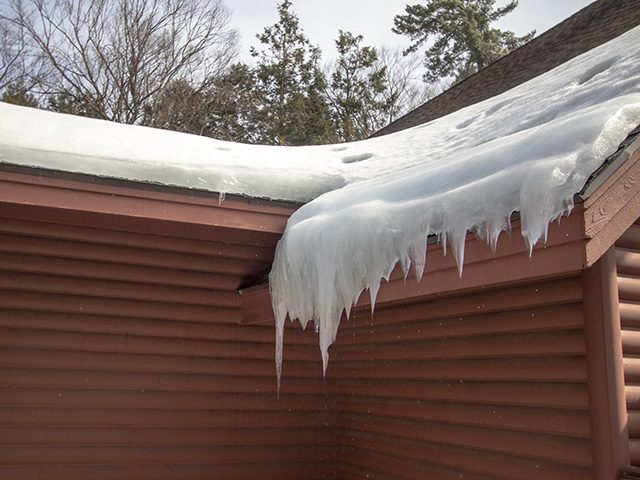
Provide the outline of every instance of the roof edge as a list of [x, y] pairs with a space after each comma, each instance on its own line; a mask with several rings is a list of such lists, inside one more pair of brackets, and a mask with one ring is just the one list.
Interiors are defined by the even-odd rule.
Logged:
[[32, 221], [78, 226], [91, 226], [113, 230], [127, 231], [201, 240], [209, 240], [215, 236], [219, 241], [268, 248], [274, 247], [285, 229], [287, 221], [298, 206], [251, 202], [246, 198], [221, 200], [215, 195], [185, 195], [182, 190], [177, 194], [171, 189], [146, 189], [132, 188], [125, 182], [117, 185], [100, 183], [95, 184], [75, 179], [65, 179], [34, 175], [31, 169], [28, 174], [0, 169], [0, 217], [19, 219], [27, 216]]
[[25, 175], [78, 182], [92, 185], [122, 188], [127, 188], [135, 190], [163, 193], [218, 200], [221, 203], [228, 200], [257, 206], [261, 205], [295, 209], [305, 204], [301, 202], [263, 197], [254, 197], [249, 195], [219, 192], [203, 189], [185, 187], [150, 181], [134, 180], [76, 172], [71, 172], [41, 167], [27, 166], [6, 162], [0, 162], [0, 172], [7, 172]]
[[640, 210], [640, 128], [637, 128], [599, 170], [593, 174], [586, 186], [582, 195], [584, 235], [587, 240], [585, 252], [585, 267], [589, 267], [595, 264], [638, 218]]
[[582, 201], [586, 201], [627, 161], [640, 150], [640, 125], [638, 125], [619, 146], [618, 150], [608, 157], [602, 165], [594, 172], [591, 175], [583, 188], [577, 195]]

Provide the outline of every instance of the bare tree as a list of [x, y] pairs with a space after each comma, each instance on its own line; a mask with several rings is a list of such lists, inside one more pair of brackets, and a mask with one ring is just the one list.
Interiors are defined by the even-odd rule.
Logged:
[[11, 37], [12, 37], [8, 22], [0, 20], [0, 89], [4, 89], [7, 85], [11, 83], [16, 75], [17, 65], [19, 62], [22, 48], [18, 44], [17, 47]]
[[27, 48], [26, 42], [21, 30], [17, 28], [5, 19], [0, 16], [0, 90], [4, 90], [8, 86], [17, 82], [23, 82], [26, 76]]
[[383, 123], [388, 124], [424, 103], [443, 91], [443, 85], [423, 82], [422, 64], [421, 59], [415, 54], [404, 55], [402, 49], [383, 46], [378, 50], [379, 54], [378, 61], [380, 68], [385, 68], [387, 87], [383, 93], [387, 107], [385, 111], [388, 116]]
[[40, 62], [40, 78], [36, 79], [41, 92], [55, 102], [61, 99], [70, 111], [79, 111], [86, 115], [126, 123], [140, 123], [155, 96], [177, 80], [186, 81], [196, 93], [207, 88], [216, 76], [226, 68], [237, 54], [236, 32], [228, 27], [228, 12], [221, 0], [6, 0], [8, 4], [0, 19], [18, 29], [27, 41], [33, 57]]

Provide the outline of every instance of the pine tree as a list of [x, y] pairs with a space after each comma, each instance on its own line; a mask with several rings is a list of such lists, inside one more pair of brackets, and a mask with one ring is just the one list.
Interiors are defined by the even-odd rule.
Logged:
[[367, 46], [362, 46], [363, 36], [340, 30], [336, 45], [339, 56], [333, 69], [330, 86], [328, 94], [331, 102], [332, 115], [338, 134], [342, 141], [352, 141], [366, 138], [382, 126], [387, 117], [386, 112], [387, 106], [383, 95], [387, 87], [386, 82], [386, 69], [378, 63], [378, 54], [375, 48]]
[[[324, 143], [331, 138], [332, 132], [327, 121], [328, 111], [320, 94], [325, 81], [319, 67], [320, 49], [311, 44], [300, 27], [298, 18], [291, 9], [292, 4], [290, 0], [285, 0], [277, 6], [279, 19], [277, 23], [264, 29], [257, 37], [265, 49], [259, 50], [252, 46], [251, 54], [257, 58], [256, 77], [265, 129], [262, 133], [262, 143], [289, 145], [297, 145], [315, 143]], [[313, 124], [313, 131], [309, 131], [309, 126]]]
[[512, 32], [493, 28], [491, 24], [514, 10], [518, 4], [518, 0], [513, 0], [503, 7], [494, 8], [495, 0], [425, 0], [425, 4], [406, 5], [406, 15], [397, 15], [394, 19], [393, 32], [409, 36], [413, 43], [404, 53], [416, 52], [424, 43], [430, 44], [425, 53], [426, 81], [433, 82], [449, 77], [454, 77], [455, 81], [459, 81], [483, 68], [531, 39], [535, 35], [533, 31], [519, 38]]
[[206, 92], [195, 89], [187, 80], [181, 79], [172, 82], [155, 95], [153, 101], [146, 105], [145, 112], [142, 123], [144, 125], [186, 133], [202, 135], [206, 125], [207, 105]]
[[235, 63], [225, 72], [217, 76], [206, 89], [197, 90], [185, 80], [175, 81], [157, 95], [153, 102], [148, 107], [142, 123], [153, 127], [206, 136], [222, 140], [245, 143], [257, 143], [264, 128], [258, 109], [259, 101], [257, 97], [255, 74], [250, 67], [242, 63]]
[[208, 96], [209, 100], [207, 110], [207, 126], [202, 134], [218, 139], [244, 143], [258, 143], [261, 139], [261, 133], [265, 130], [259, 110], [259, 100], [257, 96], [255, 72], [248, 66], [242, 63], [233, 64], [226, 73], [216, 78]]
[[39, 103], [36, 97], [32, 94], [29, 91], [22, 83], [18, 82], [19, 83], [11, 83], [7, 85], [3, 93], [0, 97], [0, 101], [16, 105], [38, 108], [39, 107]]
[[106, 119], [101, 111], [94, 108], [97, 103], [96, 99], [85, 93], [81, 95], [68, 90], [61, 91], [61, 92], [49, 95], [47, 99], [47, 109], [56, 112], [69, 114], [93, 118]]

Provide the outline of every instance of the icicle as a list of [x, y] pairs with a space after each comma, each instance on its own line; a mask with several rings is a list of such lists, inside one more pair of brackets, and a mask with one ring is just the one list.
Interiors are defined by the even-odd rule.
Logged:
[[349, 319], [351, 311], [351, 309], [355, 302], [346, 302], [345, 305], [345, 316], [348, 320]]
[[380, 287], [380, 281], [378, 280], [369, 285], [369, 290], [371, 306], [371, 313], [373, 314], [374, 312], [377, 295]]
[[397, 264], [397, 261], [392, 261], [394, 262], [389, 262], [384, 271], [383, 272], [382, 277], [387, 283], [390, 279], [391, 275]]
[[500, 236], [503, 231], [509, 232], [511, 228], [510, 224], [510, 220], [511, 212], [502, 218], [489, 220], [486, 225], [486, 240], [491, 249], [492, 253], [495, 254], [497, 250], [497, 244]]
[[285, 318], [281, 315], [276, 315], [275, 323], [276, 323], [275, 355], [275, 359], [277, 380], [277, 385], [278, 397], [280, 390], [282, 373], [283, 353], [284, 330]]
[[458, 270], [459, 276], [461, 279], [463, 269], [465, 246], [466, 237], [467, 229], [460, 229], [452, 233], [450, 243], [452, 251], [455, 258]]
[[409, 273], [411, 265], [411, 260], [408, 252], [402, 255], [400, 263], [403, 274], [403, 278], [405, 282], [405, 284]]
[[411, 251], [411, 256], [413, 260], [414, 269], [416, 281], [419, 282], [421, 281], [426, 265], [427, 241], [428, 238], [426, 234], [418, 236], [420, 237], [416, 239], [412, 242]]
[[[428, 234], [437, 236], [445, 256], [449, 244], [461, 277], [464, 270], [466, 230], [476, 232], [495, 253], [502, 231], [511, 232], [511, 213], [520, 212], [520, 228], [531, 256], [537, 240], [547, 241], [549, 223], [569, 211], [573, 195], [582, 188], [585, 180], [640, 122], [640, 64], [636, 50], [614, 47], [599, 56], [626, 53], [603, 73], [583, 85], [574, 81], [590, 65], [598, 65], [597, 55], [582, 57], [498, 97], [464, 109], [419, 128], [372, 140], [376, 155], [365, 162], [344, 164], [363, 168], [334, 191], [321, 196], [294, 212], [279, 244], [271, 275], [274, 312], [281, 323], [288, 312], [289, 318], [312, 319], [319, 332], [323, 371], [327, 370], [330, 346], [335, 339], [343, 311], [348, 319], [359, 296], [368, 288], [372, 315], [384, 281], [398, 262], [405, 278], [412, 267], [418, 282], [425, 274]], [[283, 326], [278, 322], [277, 375], [280, 383]], [[357, 142], [339, 149], [355, 155], [361, 147]], [[637, 46], [640, 28], [624, 46]], [[477, 119], [462, 131], [458, 126], [470, 118]], [[376, 162], [390, 161], [378, 171]], [[407, 143], [396, 145], [397, 138]]]

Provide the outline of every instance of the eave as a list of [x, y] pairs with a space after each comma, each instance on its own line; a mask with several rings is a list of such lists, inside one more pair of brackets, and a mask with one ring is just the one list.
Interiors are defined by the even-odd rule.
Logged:
[[[96, 178], [84, 175], [68, 174], [61, 175], [39, 169], [4, 167], [0, 171], [0, 217], [18, 219], [25, 217], [50, 224], [89, 226], [120, 232], [149, 233], [174, 239], [215, 240], [220, 246], [217, 258], [240, 257], [251, 265], [243, 270], [239, 284], [242, 323], [272, 322], [273, 318], [267, 283], [246, 289], [265, 276], [273, 259], [276, 245], [285, 229], [287, 220], [300, 204], [227, 195], [224, 201], [215, 193]], [[637, 218], [640, 210], [640, 136], [636, 136], [607, 161], [579, 198], [571, 215], [550, 226], [547, 242], [536, 246], [530, 259], [518, 218], [513, 222], [511, 234], [501, 236], [495, 253], [482, 241], [468, 234], [465, 249], [465, 267], [461, 278], [452, 255], [443, 256], [441, 244], [431, 243], [428, 248], [426, 273], [420, 283], [410, 274], [406, 280], [398, 268], [382, 287], [376, 301], [381, 304], [407, 303], [429, 297], [458, 294], [499, 285], [517, 285], [532, 280], [570, 276], [593, 265]], [[367, 306], [370, 302], [366, 292], [359, 301], [359, 306]]]
[[[216, 193], [150, 186], [133, 182], [106, 181], [102, 179], [79, 175], [68, 175], [64, 178], [58, 178], [46, 171], [22, 168], [20, 172], [2, 168], [0, 172], [0, 231], [5, 239], [14, 236], [32, 235], [64, 240], [69, 231], [83, 227], [82, 234], [86, 242], [110, 245], [123, 251], [132, 246], [131, 262], [136, 263], [135, 251], [155, 251], [193, 249], [197, 255], [209, 255], [212, 263], [211, 269], [231, 279], [224, 288], [236, 289], [248, 285], [270, 267], [277, 242], [285, 227], [287, 219], [299, 205], [229, 195], [222, 202]], [[22, 219], [27, 219], [36, 227], [23, 225]]]
[[[511, 233], [501, 235], [495, 253], [488, 245], [471, 234], [467, 235], [465, 247], [465, 263], [462, 276], [459, 276], [453, 255], [443, 255], [443, 247], [434, 241], [428, 245], [427, 265], [423, 279], [419, 282], [410, 274], [406, 281], [400, 268], [396, 268], [388, 283], [383, 283], [377, 297], [377, 304], [384, 305], [413, 302], [422, 299], [458, 294], [501, 285], [507, 286], [545, 279], [568, 277], [594, 265], [636, 220], [640, 214], [640, 129], [636, 129], [590, 180], [582, 193], [576, 196], [576, 205], [571, 214], [550, 225], [547, 241], [536, 245], [531, 256], [520, 231], [520, 219], [513, 220]], [[241, 291], [242, 319], [244, 323], [273, 322], [268, 284]], [[368, 295], [365, 291], [358, 301], [359, 308], [371, 305]]]

